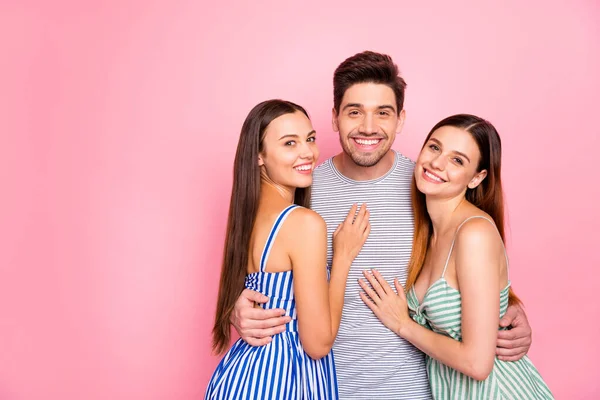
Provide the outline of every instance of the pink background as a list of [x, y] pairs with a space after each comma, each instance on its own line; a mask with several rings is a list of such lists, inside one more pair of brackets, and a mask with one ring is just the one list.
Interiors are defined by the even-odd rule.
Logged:
[[266, 2], [189, 1], [19, 2], [8, 0], [0, 5], [0, 182], [0, 400], [199, 399], [218, 360], [210, 354], [209, 336], [212, 324], [231, 179], [232, 162], [240, 127], [249, 109], [263, 99], [281, 97], [305, 105], [313, 117], [324, 159], [340, 149], [330, 126], [333, 69], [345, 58], [367, 48], [393, 55], [407, 81], [407, 122], [394, 147], [414, 158], [427, 131], [441, 118], [457, 112], [475, 113], [494, 121], [504, 141], [504, 174], [510, 222], [509, 250], [514, 287], [525, 303], [535, 336], [530, 355], [558, 399], [591, 399], [600, 396], [598, 376], [600, 321], [598, 270], [600, 263], [598, 194], [600, 76], [600, 7], [596, 1], [483, 2], [479, 1], [429, 2], [396, 1], [372, 2], [343, 1]]

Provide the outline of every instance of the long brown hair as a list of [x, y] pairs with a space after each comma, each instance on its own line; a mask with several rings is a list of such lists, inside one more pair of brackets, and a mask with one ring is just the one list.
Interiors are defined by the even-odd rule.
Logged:
[[[228, 219], [216, 312], [215, 323], [212, 331], [213, 341], [213, 350], [218, 354], [223, 353], [229, 345], [231, 333], [230, 326], [230, 317], [237, 299], [243, 290], [249, 258], [250, 239], [257, 212], [260, 194], [260, 168], [258, 162], [259, 153], [263, 151], [263, 141], [267, 126], [275, 119], [283, 115], [300, 112], [309, 117], [305, 109], [298, 105], [284, 100], [275, 99], [262, 102], [254, 107], [247, 116], [242, 127], [235, 157], [233, 173], [233, 182]], [[308, 208], [310, 200], [310, 188], [296, 188], [294, 203]]]
[[[477, 116], [466, 114], [458, 114], [446, 118], [436, 124], [428, 134], [423, 146], [424, 147], [435, 130], [445, 126], [450, 126], [462, 129], [470, 133], [477, 144], [481, 155], [477, 171], [487, 170], [487, 177], [474, 189], [467, 188], [465, 199], [491, 216], [497, 227], [503, 242], [505, 242], [504, 221], [504, 204], [501, 180], [501, 141], [497, 131], [491, 123]], [[433, 230], [432, 223], [426, 208], [425, 195], [418, 190], [414, 176], [411, 185], [411, 196], [414, 218], [414, 224], [413, 247], [408, 269], [408, 276], [405, 287], [407, 291], [413, 286], [422, 269]], [[511, 288], [509, 292], [509, 304], [521, 303]]]

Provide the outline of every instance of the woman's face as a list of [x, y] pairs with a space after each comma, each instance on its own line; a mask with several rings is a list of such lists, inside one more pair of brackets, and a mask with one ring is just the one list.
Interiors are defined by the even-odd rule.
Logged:
[[263, 150], [259, 155], [259, 164], [268, 177], [275, 183], [289, 189], [304, 188], [312, 185], [312, 174], [319, 156], [319, 150], [316, 144], [316, 134], [309, 119], [302, 112], [298, 111], [292, 114], [285, 114], [273, 120], [266, 128], [263, 143]]
[[469, 132], [463, 129], [450, 126], [443, 126], [433, 132], [425, 144], [417, 160], [415, 168], [415, 179], [417, 187], [424, 195], [442, 198], [454, 198], [465, 194], [467, 187], [472, 189], [478, 186], [488, 173], [484, 170], [477, 171], [481, 155], [477, 144]]

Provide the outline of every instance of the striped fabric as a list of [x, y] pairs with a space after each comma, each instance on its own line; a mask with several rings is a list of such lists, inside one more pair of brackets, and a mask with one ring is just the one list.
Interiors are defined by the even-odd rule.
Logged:
[[[507, 362], [496, 359], [490, 376], [485, 381], [478, 381], [463, 374], [445, 365], [433, 358], [427, 357], [427, 367], [433, 398], [438, 399], [492, 400], [499, 399], [509, 400], [522, 399], [532, 400], [537, 399], [553, 399], [551, 392], [528, 357], [526, 356], [515, 362]], [[454, 239], [441, 277], [428, 288], [420, 305], [414, 287], [408, 292], [407, 301], [412, 317], [415, 321], [437, 333], [449, 336], [458, 341], [462, 339], [461, 330], [461, 296], [458, 290], [449, 286], [444, 277], [454, 244]], [[500, 292], [500, 318], [504, 315], [508, 307], [509, 284]], [[457, 232], [464, 223], [473, 218], [487, 218], [480, 216], [468, 217], [457, 229]]]
[[340, 395], [341, 400], [362, 400], [366, 399], [391, 400], [419, 400], [431, 398], [423, 353], [385, 327], [359, 297], [360, 288], [357, 281], [362, 275], [362, 270], [376, 267], [389, 282], [397, 276], [403, 284], [407, 276], [407, 266], [412, 246], [413, 222], [410, 198], [410, 186], [413, 174], [414, 162], [396, 152], [394, 164], [388, 173], [378, 179], [366, 181], [354, 181], [342, 175], [335, 167], [330, 158], [315, 170], [312, 191], [311, 207], [326, 220], [328, 232], [328, 264], [332, 262], [331, 239], [333, 232], [346, 216], [352, 204], [366, 202], [370, 212], [371, 234], [351, 267], [347, 283], [341, 325], [333, 348]]
[[269, 301], [263, 305], [264, 309], [283, 308], [292, 319], [287, 325], [286, 331], [274, 336], [271, 343], [260, 347], [252, 347], [240, 339], [230, 349], [217, 367], [208, 385], [205, 400], [240, 400], [244, 399], [279, 400], [325, 400], [338, 398], [334, 362], [332, 353], [317, 361], [313, 360], [304, 352], [299, 338], [292, 278], [292, 271], [272, 273], [265, 272], [265, 266], [275, 238], [285, 219], [297, 205], [291, 205], [279, 215], [270, 233], [261, 257], [260, 271], [246, 276], [245, 287], [259, 292], [269, 297]]

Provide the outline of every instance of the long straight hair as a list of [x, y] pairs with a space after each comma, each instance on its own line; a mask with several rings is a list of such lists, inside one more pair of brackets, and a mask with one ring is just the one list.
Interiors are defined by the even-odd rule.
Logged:
[[[501, 142], [498, 132], [491, 123], [477, 116], [466, 114], [458, 114], [446, 118], [436, 124], [428, 134], [422, 148], [424, 148], [432, 134], [438, 129], [445, 126], [455, 127], [469, 132], [477, 144], [481, 155], [477, 171], [487, 170], [487, 177], [474, 189], [467, 188], [465, 199], [483, 211], [490, 215], [497, 227], [503, 242], [505, 243], [504, 220], [504, 204], [501, 180]], [[411, 186], [411, 196], [414, 218], [414, 224], [413, 247], [408, 269], [408, 276], [405, 287], [407, 291], [413, 286], [422, 269], [433, 231], [432, 223], [426, 207], [425, 195], [418, 190], [414, 175]], [[521, 303], [510, 287], [509, 292], [509, 304]]]
[[[254, 107], [247, 116], [242, 127], [235, 157], [233, 172], [233, 182], [228, 219], [216, 312], [215, 323], [212, 331], [213, 341], [213, 351], [219, 354], [223, 353], [229, 345], [231, 335], [230, 318], [236, 301], [243, 289], [248, 265], [250, 240], [257, 213], [260, 194], [260, 168], [258, 162], [259, 153], [263, 151], [263, 142], [267, 126], [275, 119], [283, 115], [300, 112], [309, 117], [304, 108], [291, 102], [277, 99], [262, 102]], [[308, 208], [310, 200], [310, 188], [296, 188], [294, 203]]]

